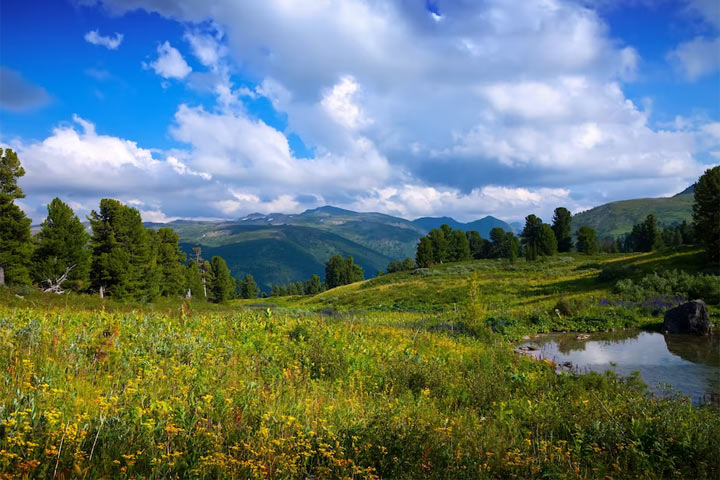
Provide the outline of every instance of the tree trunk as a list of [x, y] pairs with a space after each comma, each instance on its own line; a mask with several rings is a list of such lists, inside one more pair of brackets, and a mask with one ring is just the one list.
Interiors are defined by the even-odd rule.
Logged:
[[5, 284], [5, 280], [4, 269], [1, 265], [0, 268], [0, 286], [6, 285]]
[[104, 287], [102, 286], [100, 286], [99, 293], [101, 299], [105, 298], [104, 297]]

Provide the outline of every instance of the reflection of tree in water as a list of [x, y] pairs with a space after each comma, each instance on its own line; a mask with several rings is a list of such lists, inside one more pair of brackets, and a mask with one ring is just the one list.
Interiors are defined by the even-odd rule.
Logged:
[[557, 350], [564, 355], [568, 355], [573, 351], [584, 351], [588, 342], [599, 342], [604, 345], [615, 344], [623, 344], [627, 342], [635, 342], [641, 331], [637, 330], [624, 330], [626, 331], [608, 332], [599, 332], [590, 334], [590, 338], [583, 340], [578, 340], [578, 334], [562, 334], [551, 337], [557, 344]]
[[664, 336], [667, 348], [673, 354], [685, 360], [698, 364], [703, 364], [714, 367], [720, 367], [720, 335], [704, 336], [700, 336], [676, 334], [666, 334]]

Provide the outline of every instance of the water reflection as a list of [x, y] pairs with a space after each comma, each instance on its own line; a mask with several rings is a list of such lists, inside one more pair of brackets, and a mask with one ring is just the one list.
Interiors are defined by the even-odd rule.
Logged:
[[638, 370], [642, 378], [652, 392], [662, 395], [667, 393], [667, 384], [677, 391], [690, 395], [694, 403], [699, 403], [710, 396], [720, 397], [720, 337], [700, 337], [685, 335], [663, 335], [659, 333], [640, 331], [593, 333], [588, 340], [579, 340], [577, 334], [550, 334], [536, 338], [525, 345], [535, 344], [540, 348], [535, 355], [553, 360], [560, 364], [570, 362], [577, 371], [591, 370], [602, 372], [612, 370], [624, 377]]

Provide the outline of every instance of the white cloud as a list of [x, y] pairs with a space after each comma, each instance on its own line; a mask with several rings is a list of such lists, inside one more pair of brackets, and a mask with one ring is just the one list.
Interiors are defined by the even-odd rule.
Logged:
[[116, 32], [114, 36], [104, 36], [99, 34], [98, 30], [92, 30], [85, 33], [84, 39], [88, 42], [95, 45], [103, 46], [111, 50], [116, 50], [120, 45], [124, 39], [124, 35]]
[[[554, 202], [573, 208], [626, 197], [662, 195], [694, 180], [704, 167], [695, 156], [719, 148], [710, 130], [672, 126], [659, 128], [649, 121], [649, 107], [636, 105], [623, 94], [623, 84], [634, 77], [641, 60], [635, 48], [620, 43], [593, 7], [594, 1], [548, 0], [461, 2], [440, 2], [437, 14], [430, 14], [423, 2], [358, 0], [237, 2], [230, 0], [102, 0], [116, 14], [142, 7], [183, 23], [191, 53], [207, 71], [194, 72], [168, 41], [158, 48], [159, 59], [151, 65], [164, 78], [186, 78], [189, 86], [216, 94], [215, 107], [179, 106], [170, 134], [187, 146], [167, 154], [164, 166], [183, 179], [220, 185], [215, 196], [195, 192], [193, 198], [216, 214], [235, 215], [245, 210], [300, 209], [311, 205], [298, 199], [306, 194], [319, 201], [411, 215], [437, 214], [524, 216], [523, 208], [543, 212]], [[265, 96], [288, 121], [283, 132], [248, 114], [242, 101], [255, 95]], [[673, 57], [693, 77], [707, 73], [707, 55], [695, 50], [713, 39], [677, 49]], [[295, 133], [316, 153], [312, 159], [294, 155], [287, 137]], [[254, 90], [232, 84], [234, 71], [258, 82]], [[694, 9], [705, 13], [710, 2], [693, 0]]]
[[156, 73], [164, 78], [168, 79], [172, 78], [177, 79], [182, 79], [191, 73], [192, 69], [186, 62], [178, 50], [171, 46], [169, 42], [167, 41], [157, 47], [158, 58], [149, 64], [149, 67], [153, 69]]
[[693, 81], [701, 77], [714, 73], [720, 69], [720, 36], [713, 39], [708, 39], [701, 37], [697, 37], [691, 41], [682, 43], [669, 53], [667, 57], [669, 61], [675, 64], [684, 74], [688, 80]]

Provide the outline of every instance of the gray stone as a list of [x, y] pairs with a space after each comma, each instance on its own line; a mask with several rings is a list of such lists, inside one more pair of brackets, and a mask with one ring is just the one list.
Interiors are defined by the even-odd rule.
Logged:
[[693, 334], [698, 335], [709, 335], [711, 332], [711, 325], [707, 305], [701, 300], [693, 300], [667, 311], [664, 318], [663, 331], [669, 333]]

